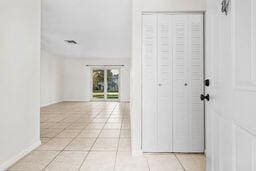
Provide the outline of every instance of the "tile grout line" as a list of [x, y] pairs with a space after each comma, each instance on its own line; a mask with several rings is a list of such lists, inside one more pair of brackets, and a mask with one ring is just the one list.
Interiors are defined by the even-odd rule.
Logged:
[[[42, 145], [42, 146], [44, 145], [57, 136], [65, 130], [65, 128], [52, 128], [55, 129], [61, 129], [61, 131], [53, 137], [41, 137], [40, 135], [40, 139], [42, 138], [46, 138], [50, 140], [46, 141], [46, 143]], [[58, 150], [38, 150], [36, 149], [32, 151], [28, 154], [16, 162], [16, 163], [18, 162], [30, 154], [35, 151], [51, 151], [62, 152]], [[41, 126], [41, 123], [47, 123], [47, 119], [46, 121], [40, 122], [40, 124]], [[62, 123], [59, 121], [55, 122], [49, 122], [52, 123]], [[67, 126], [67, 127], [74, 123], [75, 122], [77, 122], [75, 121], [73, 122], [71, 122], [70, 125]], [[61, 153], [57, 153], [56, 157], [57, 156]], [[40, 128], [40, 132], [42, 128], [40, 126]], [[51, 129], [49, 128], [43, 128], [46, 129]], [[40, 110], [40, 114], [41, 116], [41, 112]], [[64, 119], [67, 118], [66, 116]], [[9, 171], [9, 168], [8, 169]]]
[[184, 171], [186, 171], [186, 170], [179, 158], [177, 156], [175, 152], [174, 155], [177, 160], [181, 166]]
[[[53, 158], [54, 159], [50, 161], [50, 163], [63, 151], [55, 150], [38, 150], [36, 149], [32, 151], [28, 154], [19, 160], [19, 161], [21, 160], [30, 154], [35, 151], [53, 151], [60, 152]], [[53, 128], [56, 129], [61, 129], [61, 131], [53, 137], [40, 137], [41, 140], [41, 138], [45, 138], [49, 139], [46, 143], [42, 145], [42, 146], [49, 142], [51, 140], [56, 137], [60, 134], [66, 129], [64, 128]], [[77, 122], [75, 121], [73, 122], [71, 122], [70, 125], [66, 126], [68, 127], [74, 123], [75, 122]], [[53, 123], [62, 123], [59, 121], [55, 122], [50, 122]], [[40, 122], [40, 124], [43, 123], [47, 123], [47, 119], [45, 122]], [[47, 167], [45, 167], [41, 170], [43, 170]], [[61, 121], [68, 117], [68, 116], [63, 119]], [[40, 114], [41, 116], [41, 112], [40, 110]], [[41, 128], [40, 126], [40, 130], [41, 132]], [[48, 129], [50, 128], [46, 128], [44, 129]], [[17, 160], [16, 164], [18, 162]]]
[[[108, 121], [106, 121], [101, 129], [101, 130], [97, 136], [98, 137], [94, 137], [95, 139], [90, 148], [87, 152], [87, 153], [84, 158], [81, 164], [78, 168], [78, 170], [80, 170], [84, 162], [87, 158], [92, 149], [95, 144], [103, 129], [105, 125], [105, 123]], [[95, 118], [96, 119], [101, 113], [102, 112], [105, 110], [103, 108], [97, 115]], [[94, 119], [91, 121], [90, 120], [90, 124], [92, 124]]]
[[[77, 134], [78, 135], [70, 139], [72, 140], [61, 150], [59, 152], [49, 163], [45, 166], [43, 170], [47, 169], [47, 168], [60, 154], [61, 153], [66, 150], [64, 149], [71, 144], [74, 140], [82, 131], [81, 132]], [[57, 136], [53, 138], [55, 138], [60, 134], [56, 135]], [[46, 150], [44, 151], [48, 151], [50, 150]], [[64, 131], [63, 129], [62, 133]], [[53, 149], [52, 151], [54, 151]], [[58, 151], [57, 149], [56, 151]]]
[[[70, 122], [64, 122], [68, 124], [65, 127], [59, 128], [61, 131], [52, 137], [39, 137], [42, 138], [47, 138], [48, 140], [42, 146], [46, 144], [51, 140], [55, 138], [65, 131], [66, 130], [77, 130], [77, 134], [75, 136], [65, 137], [58, 137], [59, 139], [63, 138], [64, 139], [70, 139], [70, 140], [66, 146], [61, 150], [32, 150], [35, 151], [54, 151], [56, 152], [56, 156], [45, 166], [44, 166], [43, 170], [48, 169], [49, 165], [51, 165], [53, 161], [55, 161], [58, 156], [64, 151], [74, 151], [87, 152], [81, 165], [79, 169], [81, 169], [81, 168], [88, 156], [90, 152], [94, 151], [92, 150], [96, 142], [100, 137], [107, 124], [110, 123], [109, 121], [112, 117], [113, 116], [117, 114], [117, 113], [120, 114], [120, 110], [115, 112], [117, 106], [122, 106], [118, 103], [114, 104], [116, 105], [111, 106], [112, 110], [108, 110], [105, 105], [101, 105], [104, 103], [100, 103], [95, 106], [93, 105], [89, 105], [86, 107], [92, 107], [93, 109], [89, 110], [82, 114], [79, 114], [79, 118], [81, 118], [85, 115], [92, 114], [91, 118], [90, 118], [89, 122], [82, 122], [80, 123], [85, 123], [86, 125], [84, 128], [80, 129], [81, 128], [68, 129], [69, 127], [75, 123], [79, 124], [78, 119], [74, 120]], [[102, 122], [98, 122], [99, 123], [104, 123], [101, 128], [99, 133], [98, 133], [97, 137], [83, 137], [86, 139], [92, 138], [96, 138], [95, 139], [89, 150], [66, 150], [66, 149], [83, 131], [87, 129], [89, 125], [94, 123], [98, 124], [94, 120], [101, 117], [98, 116], [104, 116], [103, 113], [104, 111], [106, 115], [104, 118], [106, 118], [106, 121]], [[121, 137], [122, 124], [123, 124], [125, 118], [123, 116], [123, 112], [121, 112], [121, 125], [119, 129], [119, 130], [119, 134], [117, 146], [115, 151], [117, 157], [117, 154]], [[97, 114], [94, 115], [92, 111], [96, 107], [100, 106], [101, 107]], [[60, 121], [56, 122], [47, 122], [50, 123], [56, 123], [60, 124], [63, 123]], [[101, 137], [104, 138], [116, 138], [117, 140], [117, 137]], [[111, 130], [118, 130], [118, 129], [113, 128], [108, 129]], [[66, 116], [62, 121], [68, 118], [70, 116]], [[49, 129], [52, 127], [48, 126], [47, 128], [42, 128], [45, 129]], [[94, 150], [97, 151], [103, 151], [101, 150]], [[77, 115], [79, 111], [76, 111]], [[58, 112], [59, 115], [62, 112]], [[91, 130], [95, 130], [93, 127]], [[40, 122], [43, 123], [48, 123], [46, 122]], [[116, 119], [115, 117], [112, 119]], [[116, 159], [115, 157], [115, 161], [116, 163]], [[115, 123], [115, 121], [112, 122]], [[61, 111], [64, 112], [66, 111]]]
[[[62, 129], [60, 132], [53, 137], [40, 137], [40, 139], [43, 138], [49, 138], [49, 139], [45, 144], [54, 138], [55, 138], [63, 132], [65, 131], [63, 130], [67, 130], [68, 126], [69, 127], [76, 122], [77, 122], [78, 118], [76, 121], [70, 122], [70, 123], [67, 127], [61, 128], [52, 128], [55, 129]], [[59, 121], [55, 122], [50, 122], [53, 123], [62, 123], [63, 120], [69, 117], [70, 116], [66, 116], [65, 118]], [[90, 113], [92, 111], [87, 111], [86, 114]], [[42, 123], [48, 123], [46, 122], [39, 122]], [[44, 128], [47, 129], [52, 129], [50, 128]], [[65, 122], [63, 123], [67, 123], [69, 122]], [[85, 126], [85, 127], [86, 128], [88, 125]], [[41, 131], [41, 126], [40, 129]]]
[[[63, 130], [60, 131], [60, 132], [53, 137], [39, 137], [42, 138], [48, 138], [50, 139], [46, 142], [48, 143], [49, 141], [55, 138], [57, 138], [57, 136], [64, 132], [64, 131], [69, 129], [66, 129], [77, 121], [72, 121], [74, 122], [70, 122], [70, 123], [67, 127], [63, 128], [58, 128]], [[88, 126], [87, 124], [84, 129]], [[65, 137], [68, 138], [73, 138], [71, 137]], [[53, 122], [56, 123], [60, 123], [58, 122]], [[45, 128], [48, 129], [52, 129], [50, 128]], [[52, 128], [55, 129], [59, 129], [57, 128]], [[73, 130], [77, 130], [75, 129], [70, 129]], [[41, 150], [44, 151], [48, 151], [46, 150]], [[80, 133], [81, 132], [77, 133], [80, 134]], [[46, 144], [47, 143], [44, 144], [42, 146]], [[64, 136], [63, 138], [65, 138]], [[40, 151], [39, 149], [38, 151]], [[52, 151], [54, 151], [53, 149]]]
[[104, 128], [107, 123], [113, 112], [116, 107], [116, 105], [112, 110], [107, 120], [105, 121], [103, 126], [101, 130], [97, 136], [94, 142], [91, 146], [87, 154], [83, 160], [81, 164], [78, 169], [78, 171], [80, 171], [87, 158], [89, 154], [92, 150], [94, 146], [95, 145], [97, 140], [99, 139], [100, 135], [102, 132]]
[[114, 167], [113, 171], [115, 171], [116, 167], [117, 156], [118, 154], [120, 141], [121, 137], [121, 133], [123, 121], [124, 120], [123, 115], [122, 113], [122, 119], [121, 126], [119, 130], [120, 132], [119, 133], [119, 137], [117, 147], [116, 154], [115, 158]]
[[[62, 151], [76, 151], [84, 154], [79, 158], [80, 162], [76, 165], [78, 170], [82, 170], [84, 165], [87, 166], [90, 161], [90, 154], [100, 152], [105, 153], [103, 152], [107, 152], [112, 155], [107, 155], [107, 158], [111, 156], [112, 159], [110, 163], [114, 162], [114, 168], [111, 163], [111, 170], [115, 170], [118, 169], [118, 162], [117, 158], [118, 152], [122, 152], [120, 147], [122, 138], [128, 138], [125, 133], [123, 137], [120, 132], [123, 130], [130, 130], [123, 126], [128, 120], [129, 119], [126, 114], [126, 107], [120, 104], [118, 109], [118, 103], [110, 105], [102, 103], [98, 103], [100, 104], [95, 104], [87, 105], [87, 107], [92, 109], [90, 111], [86, 110], [83, 114], [82, 110], [80, 112], [81, 114], [79, 116], [78, 110], [74, 117], [78, 116], [81, 120], [86, 121], [79, 125], [79, 120], [73, 121], [71, 113], [71, 118], [65, 121], [72, 121], [67, 125], [65, 123], [61, 124], [61, 122], [54, 122], [60, 124], [60, 126], [65, 126], [67, 127], [60, 128], [61, 132], [50, 138], [47, 142], [53, 139], [66, 130], [80, 130], [74, 132], [76, 136], [72, 137], [73, 136], [65, 137], [59, 137], [62, 138], [69, 138], [68, 144], [61, 150], [39, 150], [42, 151], [56, 151], [56, 156], [51, 161], [44, 169], [50, 169], [49, 165], [53, 166], [52, 161], [55, 166], [55, 160], [60, 156]], [[87, 130], [85, 129], [96, 130], [92, 135], [87, 137], [88, 134], [83, 134], [85, 139], [92, 138], [95, 140], [90, 142], [90, 146], [85, 145], [89, 150], [72, 150], [76, 148], [71, 148], [71, 150], [65, 149], [77, 138], [82, 135], [82, 131]], [[115, 139], [115, 143], [110, 143], [112, 148], [112, 144], [117, 144], [116, 151], [108, 148], [106, 150], [105, 145], [94, 149], [95, 144], [100, 138], [104, 140], [109, 138], [111, 139]], [[182, 159], [179, 155], [179, 153], [172, 153], [178, 162], [180, 169], [186, 171], [184, 163]], [[149, 164], [151, 159], [146, 158], [147, 162], [147, 167], [144, 168], [147, 170], [152, 170]], [[104, 130], [117, 130], [113, 132], [117, 132], [119, 129], [119, 136], [118, 136], [110, 131], [105, 134]], [[109, 123], [121, 123], [121, 127], [116, 127], [116, 125], [111, 126], [113, 125], [105, 126]], [[48, 122], [49, 129], [55, 125]], [[96, 124], [90, 128], [88, 126], [92, 124]], [[99, 155], [97, 161], [101, 159], [101, 155]], [[50, 131], [44, 135], [48, 135], [52, 132]], [[68, 158], [72, 157], [72, 155], [68, 154]], [[56, 114], [56, 117], [51, 120], [58, 119]], [[79, 109], [84, 109], [81, 107], [77, 106]], [[71, 127], [72, 124], [75, 127]], [[65, 111], [62, 112], [65, 113]]]
[[[76, 138], [80, 135], [82, 131], [84, 131], [87, 127], [88, 125], [80, 131], [75, 137], [71, 138], [71, 141], [61, 150], [59, 152], [44, 168], [43, 167], [43, 171], [45, 171], [50, 164], [64, 151], [65, 151], [65, 147], [66, 149], [74, 140]], [[64, 127], [63, 131], [62, 131], [54, 137], [52, 139], [57, 137], [61, 133], [66, 129]], [[76, 122], [75, 120], [74, 122], [72, 122], [69, 126]], [[96, 115], [98, 116], [101, 112], [101, 111]], [[45, 151], [47, 151], [46, 149]], [[58, 151], [57, 149], [56, 151]]]
[[81, 164], [78, 170], [80, 170], [82, 166], [86, 160], [89, 154], [92, 150], [92, 149], [96, 143], [96, 141], [97, 141], [105, 126], [111, 115], [115, 108], [114, 106], [114, 108], [111, 112], [108, 118], [104, 123], [103, 128], [102, 126], [101, 130], [97, 136], [94, 142], [88, 152]]
[[145, 155], [145, 159], [146, 158], [149, 171], [151, 170], [150, 167], [149, 162], [147, 157]]

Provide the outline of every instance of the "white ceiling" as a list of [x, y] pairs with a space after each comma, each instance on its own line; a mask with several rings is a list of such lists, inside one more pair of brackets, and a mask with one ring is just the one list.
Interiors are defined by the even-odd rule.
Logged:
[[[50, 51], [58, 55], [66, 57], [102, 58], [129, 58], [131, 54], [130, 50], [131, 46], [131, 0], [42, 0], [42, 48]], [[79, 44], [75, 45], [66, 43], [64, 40], [74, 40]]]

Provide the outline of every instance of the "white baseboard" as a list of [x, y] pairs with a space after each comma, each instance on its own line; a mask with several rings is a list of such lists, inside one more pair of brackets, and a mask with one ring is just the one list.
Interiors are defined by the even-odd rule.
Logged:
[[143, 155], [143, 153], [141, 149], [135, 149], [137, 150], [132, 150], [132, 156], [139, 156]]
[[43, 104], [39, 107], [44, 107], [58, 103], [63, 102], [63, 100], [59, 100], [57, 101], [44, 104]]
[[27, 148], [25, 149], [15, 156], [11, 158], [7, 161], [0, 165], [0, 171], [2, 171], [6, 170], [14, 164], [19, 160], [28, 154], [35, 149], [41, 145], [41, 141], [38, 141], [36, 142]]
[[[91, 102], [92, 100], [87, 98], [83, 99], [76, 99], [66, 98], [60, 101], [47, 104], [41, 105], [41, 107], [45, 107], [50, 105], [62, 102]], [[130, 103], [130, 101], [124, 100], [125, 101], [121, 100], [119, 101], [125, 103]], [[103, 102], [105, 102], [104, 99]], [[99, 102], [101, 102], [100, 100]], [[108, 102], [107, 100], [106, 102]]]
[[92, 100], [81, 100], [77, 99], [79, 100], [69, 99], [65, 99], [67, 100], [63, 100], [63, 102], [90, 102]]
[[66, 102], [90, 102], [90, 98], [64, 98], [63, 101]]

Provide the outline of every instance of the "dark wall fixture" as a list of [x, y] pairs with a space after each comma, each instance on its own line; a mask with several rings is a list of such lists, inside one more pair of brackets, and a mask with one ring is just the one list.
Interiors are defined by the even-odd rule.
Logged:
[[222, 4], [222, 9], [221, 10], [223, 14], [224, 12], [226, 16], [228, 13], [230, 2], [230, 0], [223, 0], [221, 4]]
[[77, 44], [77, 42], [73, 40], [66, 40], [64, 41], [70, 44]]

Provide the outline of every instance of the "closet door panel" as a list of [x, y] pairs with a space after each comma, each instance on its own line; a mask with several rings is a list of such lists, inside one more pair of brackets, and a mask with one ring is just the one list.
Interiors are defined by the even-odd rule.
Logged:
[[173, 15], [173, 33], [174, 37], [173, 50], [173, 59], [174, 63], [173, 68], [173, 94], [174, 92], [173, 99], [173, 148], [174, 152], [186, 152], [189, 142], [189, 128], [188, 105], [188, 42], [188, 15]]
[[143, 15], [143, 26], [142, 35], [143, 33], [142, 40], [142, 97], [142, 107], [143, 105], [142, 112], [142, 150], [145, 152], [152, 152], [156, 151], [157, 139], [157, 15]]
[[175, 34], [174, 42], [174, 83], [173, 81], [174, 86], [173, 90], [174, 94], [173, 113], [173, 121], [174, 125], [173, 136], [173, 146], [174, 152], [204, 152], [204, 107], [203, 103], [200, 99], [200, 94], [204, 92], [203, 81], [204, 76], [203, 73], [203, 65], [204, 61], [203, 56], [203, 19], [202, 15], [196, 14], [190, 14], [188, 15], [179, 15], [175, 16], [174, 23], [174, 36]]
[[172, 55], [171, 51], [172, 47], [171, 26], [171, 15], [159, 14], [158, 17], [158, 103], [157, 126], [158, 142], [157, 144], [158, 148], [158, 152], [172, 152], [172, 110], [171, 112], [172, 106], [172, 78]]
[[204, 69], [203, 46], [203, 16], [194, 14], [189, 16], [189, 66], [188, 64], [189, 70], [189, 78], [190, 82], [189, 91], [189, 104], [188, 108], [189, 114], [189, 123], [190, 127], [189, 131], [190, 139], [190, 150], [197, 152], [204, 152], [204, 106], [203, 101], [201, 101], [199, 97], [204, 91], [204, 87], [203, 83], [204, 73], [203, 74]]

